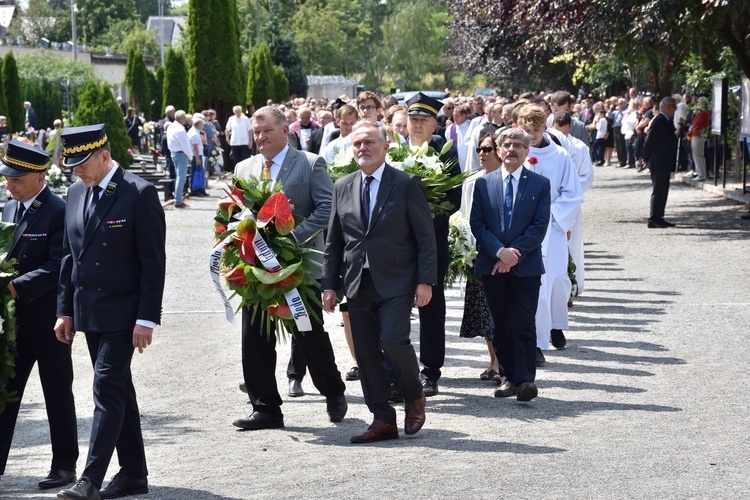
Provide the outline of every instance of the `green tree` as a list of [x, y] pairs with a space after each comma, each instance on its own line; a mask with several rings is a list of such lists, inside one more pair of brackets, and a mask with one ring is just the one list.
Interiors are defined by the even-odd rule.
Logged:
[[[135, 7], [141, 21], [145, 23], [149, 16], [158, 16], [158, 8], [159, 0], [135, 0]], [[171, 3], [170, 0], [162, 0], [164, 13], [165, 16], [171, 7]]]
[[19, 57], [17, 61], [19, 76], [28, 79], [45, 79], [63, 84], [69, 83], [73, 86], [82, 85], [95, 78], [95, 74], [92, 65], [81, 60], [74, 61], [67, 57], [58, 55], [53, 51], [36, 51]]
[[106, 31], [110, 23], [115, 20], [122, 20], [133, 19], [136, 15], [134, 0], [78, 0], [77, 5], [79, 12], [77, 15], [77, 23], [79, 36], [85, 41], [92, 41], [100, 34]]
[[188, 90], [191, 108], [195, 110], [210, 108], [216, 109], [220, 116], [228, 116], [233, 106], [241, 102], [242, 94], [240, 69], [241, 63], [239, 48], [239, 30], [237, 22], [237, 8], [235, 0], [190, 0], [187, 28], [188, 47], [186, 60], [188, 71]]
[[283, 68], [278, 66], [273, 66], [273, 88], [275, 92], [274, 102], [280, 103], [289, 99], [290, 95], [290, 90], [289, 92], [290, 85]]
[[113, 158], [126, 168], [132, 163], [132, 156], [128, 153], [128, 149], [131, 145], [131, 141], [127, 135], [122, 112], [116, 101], [114, 96], [107, 84], [94, 81], [89, 81], [80, 97], [79, 105], [76, 111], [74, 122], [75, 126], [84, 126], [99, 123], [104, 123], [112, 151]]
[[265, 106], [268, 99], [275, 100], [276, 96], [273, 86], [274, 82], [273, 67], [271, 60], [269, 46], [264, 42], [252, 52], [247, 87], [247, 102], [250, 102], [257, 108]]
[[[170, 48], [166, 54], [163, 84], [163, 97], [162, 102], [164, 107], [171, 105], [178, 109], [188, 110], [189, 103], [187, 87], [187, 71], [184, 58], [182, 52]], [[162, 109], [159, 116], [165, 111]]]
[[[5, 94], [2, 75], [3, 71], [3, 61], [0, 57], [0, 115], [6, 116], [7, 119], [9, 115], [7, 100]], [[10, 130], [12, 130], [11, 125], [8, 118], [8, 126]]]
[[269, 45], [272, 62], [283, 69], [288, 83], [288, 93], [297, 96], [306, 96], [308, 88], [306, 76], [303, 67], [302, 60], [297, 51], [296, 45], [292, 37], [287, 35], [282, 34], [282, 24], [280, 4], [279, 0], [272, 0], [270, 6], [269, 21], [266, 26], [266, 39]]
[[151, 93], [148, 75], [149, 71], [146, 66], [142, 54], [132, 49], [129, 54], [125, 76], [125, 83], [129, 91], [130, 97], [130, 106], [148, 114], [150, 113]]
[[62, 102], [60, 89], [58, 84], [49, 80], [41, 79], [31, 79], [21, 78], [21, 88], [23, 99], [32, 103], [36, 112], [37, 120], [39, 129], [44, 129], [52, 127], [54, 120], [62, 118]]
[[20, 80], [16, 61], [13, 52], [9, 52], [4, 58], [2, 75], [3, 77], [3, 88], [8, 107], [8, 125], [11, 130], [15, 132], [25, 130], [25, 112], [21, 95]]
[[152, 120], [158, 120], [162, 115], [164, 109], [163, 98], [164, 69], [162, 66], [158, 66], [154, 72], [149, 72], [152, 77], [150, 77], [152, 102], [151, 103], [151, 111], [150, 116]]

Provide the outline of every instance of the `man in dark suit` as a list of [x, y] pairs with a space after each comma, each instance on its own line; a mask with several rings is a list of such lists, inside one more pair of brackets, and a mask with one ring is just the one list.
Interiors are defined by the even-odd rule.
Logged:
[[[449, 228], [449, 216], [460, 209], [462, 190], [460, 186], [447, 192], [445, 200], [451, 203], [452, 207], [451, 213], [434, 216], [433, 221], [437, 252], [437, 280], [433, 290], [432, 300], [426, 305], [419, 308], [420, 330], [420, 360], [424, 368], [421, 374], [424, 391], [427, 397], [438, 394], [438, 383], [445, 357], [445, 329], [446, 307], [444, 291], [444, 282], [450, 261], [448, 240]], [[434, 135], [437, 124], [436, 116], [443, 104], [419, 92], [407, 101], [408, 113], [409, 146], [420, 147], [426, 142], [437, 151], [441, 151], [444, 143], [441, 137]], [[450, 170], [450, 176], [460, 175], [461, 171], [456, 151], [450, 150], [439, 158]]]
[[660, 102], [659, 108], [661, 112], [651, 121], [644, 146], [643, 157], [649, 168], [653, 187], [651, 196], [650, 215], [648, 222], [648, 228], [661, 228], [674, 227], [673, 223], [667, 222], [664, 218], [664, 214], [668, 196], [671, 174], [675, 167], [678, 142], [678, 136], [673, 121], [676, 108], [676, 100], [671, 97], [665, 97]]
[[319, 128], [313, 131], [310, 140], [310, 145], [308, 151], [315, 154], [319, 154], [320, 153], [322, 141], [326, 125], [333, 122], [333, 114], [329, 111], [324, 110], [319, 113], [318, 123], [320, 124]]
[[38, 126], [36, 113], [29, 101], [24, 102], [25, 114], [25, 118], [26, 126], [37, 130], [37, 126]]
[[476, 181], [470, 219], [470, 224], [477, 243], [476, 273], [480, 275], [495, 328], [493, 346], [507, 379], [495, 393], [495, 397], [509, 397], [517, 394], [518, 401], [529, 401], [537, 396], [538, 390], [534, 383], [536, 371], [536, 327], [535, 318], [544, 267], [541, 246], [550, 221], [550, 184], [549, 180], [522, 167], [530, 146], [530, 136], [518, 128], [511, 128], [501, 133], [497, 140], [497, 150], [503, 166]]
[[[321, 262], [324, 245], [323, 233], [330, 215], [332, 183], [322, 158], [313, 154], [293, 149], [287, 145], [288, 126], [283, 113], [276, 107], [269, 106], [258, 109], [253, 116], [253, 136], [260, 154], [238, 163], [235, 170], [234, 176], [272, 179], [281, 183], [293, 206], [293, 214], [306, 218], [290, 233], [296, 241], [314, 250], [312, 257]], [[260, 315], [245, 307], [242, 312], [242, 356], [245, 384], [254, 412], [245, 419], [234, 420], [233, 425], [245, 430], [254, 430], [285, 427], [280, 407], [282, 403], [275, 378], [276, 356], [274, 333], [268, 341]], [[304, 354], [313, 383], [326, 399], [327, 411], [331, 422], [341, 422], [347, 413], [344, 383], [337, 368], [330, 339], [321, 322], [314, 320], [315, 315], [322, 320], [322, 311], [318, 305], [308, 304], [313, 309], [312, 330], [304, 332], [295, 331], [296, 339]], [[321, 279], [319, 273], [314, 278]]]
[[[70, 343], [76, 330], [84, 332], [94, 370], [94, 411], [87, 464], [76, 485], [59, 493], [57, 498], [78, 499], [114, 498], [131, 494], [148, 493], [147, 469], [138, 408], [131, 372], [131, 362], [135, 347], [141, 352], [151, 343], [153, 330], [160, 321], [165, 273], [165, 220], [156, 187], [123, 169], [112, 157], [104, 124], [66, 128], [62, 134], [64, 166], [73, 168], [79, 180], [70, 187], [66, 209], [64, 247], [71, 252], [62, 259], [55, 334], [62, 343]], [[115, 448], [118, 455], [120, 470], [103, 490], [99, 491]]]
[[15, 377], [8, 383], [8, 390], [17, 392], [19, 401], [7, 404], [0, 416], [0, 475], [4, 474], [21, 400], [29, 376], [34, 364], [38, 362], [40, 379], [45, 400], [53, 454], [50, 474], [38, 484], [40, 488], [45, 489], [64, 486], [76, 480], [75, 466], [78, 456], [77, 427], [74, 398], [72, 390], [73, 374], [70, 345], [56, 342], [53, 332], [56, 316], [56, 302], [60, 265], [63, 254], [63, 234], [65, 202], [45, 186], [45, 174], [50, 155], [36, 148], [24, 144], [14, 139], [10, 141], [0, 167], [0, 174], [5, 176], [12, 200], [7, 203], [2, 213], [2, 221], [16, 224], [12, 246], [5, 260], [16, 259], [15, 269], [18, 275], [7, 285], [7, 291], [15, 301], [17, 333], [17, 346], [15, 360]]
[[384, 128], [369, 122], [358, 122], [352, 133], [352, 144], [354, 156], [361, 170], [338, 180], [335, 185], [324, 259], [323, 301], [326, 311], [333, 312], [336, 302], [336, 292], [342, 283], [348, 306], [359, 373], [367, 405], [375, 419], [365, 433], [351, 437], [352, 443], [365, 443], [398, 438], [395, 410], [388, 403], [390, 387], [387, 377], [384, 354], [388, 356], [399, 378], [399, 385], [405, 401], [405, 434], [414, 434], [420, 430], [425, 421], [425, 398], [419, 375], [419, 367], [414, 349], [410, 342], [410, 311], [413, 304], [423, 307], [429, 303], [437, 276], [435, 236], [424, 188], [419, 178], [393, 168], [384, 163], [389, 146]]

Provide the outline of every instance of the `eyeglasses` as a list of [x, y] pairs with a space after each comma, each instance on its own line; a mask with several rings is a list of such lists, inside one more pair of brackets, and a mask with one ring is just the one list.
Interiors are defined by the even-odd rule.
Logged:
[[494, 151], [494, 148], [493, 148], [489, 146], [485, 146], [481, 147], [477, 147], [476, 149], [476, 153], [479, 154], [483, 152], [483, 153], [488, 154]]
[[500, 146], [505, 150], [509, 150], [513, 148], [520, 149], [525, 149], [526, 147], [524, 144], [520, 143], [505, 143]]
[[372, 105], [367, 105], [369, 106], [359, 106], [359, 110], [363, 112], [371, 112], [377, 109], [376, 106]]
[[442, 108], [445, 110], [453, 110], [454, 108], [455, 107], [450, 107], [446, 106]]

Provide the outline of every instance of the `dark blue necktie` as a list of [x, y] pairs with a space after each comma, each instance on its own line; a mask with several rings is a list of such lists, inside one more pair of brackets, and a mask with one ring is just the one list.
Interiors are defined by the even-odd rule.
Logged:
[[370, 185], [374, 178], [373, 176], [365, 176], [365, 183], [363, 186], [361, 197], [363, 224], [365, 231], [369, 228], [370, 210]]
[[90, 193], [89, 202], [84, 213], [84, 224], [87, 224], [91, 214], [95, 212], [96, 205], [99, 199], [99, 196], [102, 189], [99, 185], [89, 188]]
[[16, 212], [15, 215], [15, 223], [18, 224], [23, 217], [23, 216], [25, 212], [25, 206], [24, 204], [19, 202], [17, 206]]
[[512, 176], [508, 176], [507, 187], [505, 191], [504, 202], [504, 210], [505, 232], [508, 232], [511, 220], [513, 201], [513, 191]]

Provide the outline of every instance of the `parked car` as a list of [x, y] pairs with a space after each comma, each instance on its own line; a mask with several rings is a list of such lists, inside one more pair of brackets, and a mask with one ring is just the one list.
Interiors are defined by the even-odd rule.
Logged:
[[475, 91], [474, 96], [477, 97], [481, 96], [482, 97], [486, 99], [486, 98], [495, 96], [496, 92], [495, 89], [489, 88], [477, 88]]

